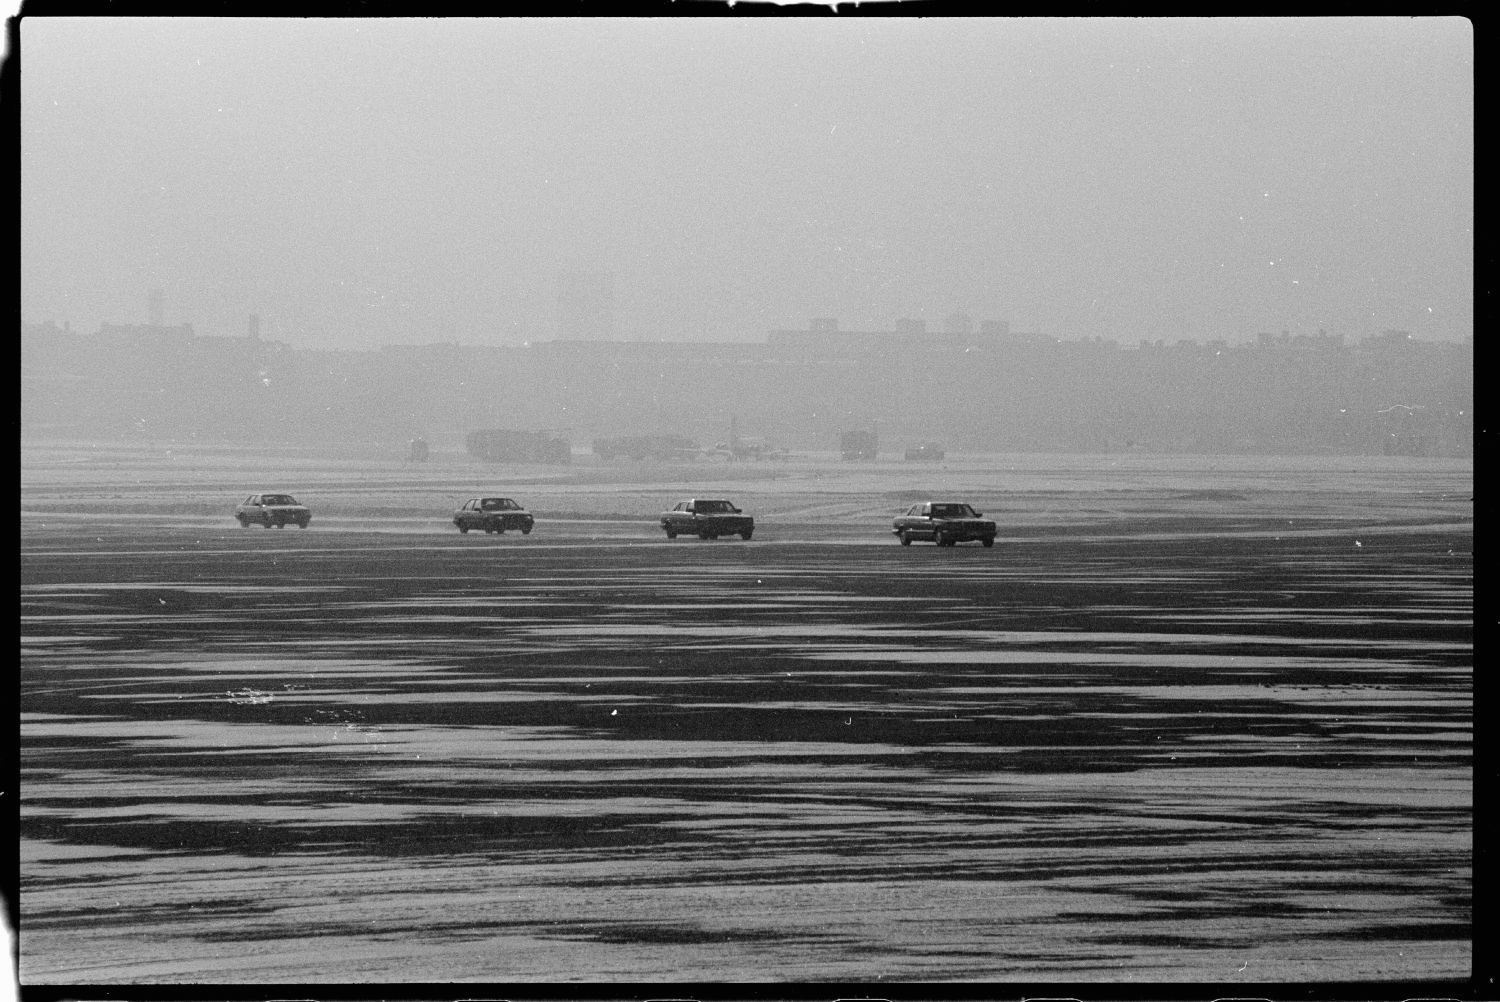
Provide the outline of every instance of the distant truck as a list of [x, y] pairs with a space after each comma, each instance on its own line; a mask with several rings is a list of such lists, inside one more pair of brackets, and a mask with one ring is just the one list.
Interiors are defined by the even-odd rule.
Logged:
[[942, 461], [945, 457], [945, 451], [939, 443], [930, 442], [908, 448], [905, 452], [905, 460], [910, 461]]
[[696, 458], [702, 452], [697, 442], [683, 436], [666, 434], [654, 435], [623, 436], [593, 439], [592, 452], [602, 460], [608, 461], [623, 456], [636, 461], [651, 459], [659, 461]]
[[843, 432], [841, 436], [841, 451], [842, 459], [847, 461], [862, 460], [872, 460], [876, 458], [878, 450], [878, 438], [874, 431], [857, 430]]
[[481, 460], [519, 462], [558, 465], [571, 463], [571, 446], [568, 440], [543, 432], [491, 429], [471, 432], [465, 437], [466, 450], [472, 456]]

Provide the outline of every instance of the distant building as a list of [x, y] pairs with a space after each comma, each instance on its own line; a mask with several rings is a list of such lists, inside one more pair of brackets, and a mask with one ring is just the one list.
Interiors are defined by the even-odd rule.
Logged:
[[[951, 445], [956, 453], [1165, 451], [1295, 454], [1472, 456], [1475, 426], [1473, 335], [1458, 343], [1427, 343], [1402, 330], [1344, 340], [1323, 330], [1268, 333], [1259, 344], [1228, 343], [1208, 328], [1196, 343], [1155, 338], [1134, 349], [1109, 339], [1066, 340], [982, 322], [971, 342], [948, 336], [940, 321], [861, 331], [809, 323], [756, 342], [539, 341], [530, 345], [401, 345], [369, 350], [309, 350], [246, 335], [245, 313], [228, 336], [197, 336], [190, 325], [111, 324], [87, 335], [59, 322], [27, 323], [21, 329], [21, 427], [23, 437], [74, 440], [148, 435], [231, 442], [243, 441], [248, 414], [256, 440], [326, 446], [343, 442], [377, 443], [395, 457], [412, 438], [446, 428], [432, 455], [465, 450], [501, 463], [568, 462], [572, 449], [563, 436], [652, 436], [651, 450], [686, 448], [686, 443], [655, 441], [681, 429], [706, 437], [708, 424], [728, 418], [728, 440], [693, 452], [705, 459], [776, 458], [767, 440], [807, 450], [874, 456], [876, 428], [897, 460], [908, 449], [917, 468]], [[868, 429], [868, 451], [838, 436], [845, 429]], [[601, 438], [594, 445], [600, 457], [617, 443]], [[741, 437], [741, 425], [771, 439]], [[491, 429], [463, 441], [469, 429]]]
[[768, 332], [767, 345], [780, 349], [793, 349], [798, 357], [848, 358], [861, 356], [870, 352], [895, 351], [914, 340], [926, 341], [935, 347], [962, 348], [977, 346], [996, 346], [1011, 335], [1008, 321], [983, 321], [976, 334], [974, 320], [966, 314], [956, 313], [945, 319], [943, 335], [930, 335], [925, 320], [906, 317], [895, 321], [892, 329], [869, 331], [842, 330], [836, 318], [813, 318], [804, 330], [773, 330]]
[[49, 337], [59, 335], [71, 336], [73, 333], [70, 322], [65, 321], [62, 327], [58, 327], [55, 321], [49, 319], [43, 323], [23, 325], [22, 329], [23, 335], [35, 337]]
[[156, 325], [126, 325], [105, 323], [100, 326], [97, 336], [102, 338], [131, 339], [154, 341], [188, 340], [195, 336], [191, 323], [172, 326]]

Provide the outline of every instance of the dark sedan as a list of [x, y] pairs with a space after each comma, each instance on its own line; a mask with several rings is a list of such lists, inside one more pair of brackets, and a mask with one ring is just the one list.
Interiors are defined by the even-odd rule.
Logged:
[[893, 532], [904, 546], [915, 540], [931, 540], [939, 546], [951, 546], [963, 541], [978, 540], [985, 547], [992, 547], [996, 533], [996, 522], [985, 519], [967, 503], [953, 502], [927, 502], [914, 505], [893, 521]]
[[741, 510], [728, 501], [720, 499], [690, 499], [679, 502], [673, 509], [661, 514], [660, 523], [669, 540], [679, 535], [696, 535], [704, 539], [715, 539], [719, 536], [738, 534], [745, 540], [751, 539], [754, 527], [753, 517], [743, 514]]
[[288, 524], [295, 524], [305, 530], [311, 519], [310, 510], [290, 495], [284, 494], [267, 493], [249, 496], [235, 508], [234, 516], [243, 528], [254, 522], [268, 528], [283, 528]]
[[474, 529], [481, 530], [487, 533], [503, 533], [509, 529], [518, 529], [523, 534], [530, 534], [534, 525], [534, 517], [513, 499], [502, 497], [469, 498], [454, 514], [453, 522], [462, 534]]

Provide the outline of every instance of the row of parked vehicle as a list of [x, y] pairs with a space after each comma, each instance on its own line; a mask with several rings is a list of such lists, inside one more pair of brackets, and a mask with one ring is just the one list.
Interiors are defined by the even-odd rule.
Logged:
[[[961, 542], [978, 541], [985, 547], [993, 546], [997, 525], [965, 502], [931, 501], [916, 504], [894, 519], [891, 530], [903, 546], [916, 541], [931, 541], [940, 546], [951, 546]], [[687, 498], [659, 516], [659, 523], [669, 540], [683, 534], [709, 540], [734, 535], [750, 541], [754, 532], [754, 519], [728, 500], [717, 498]], [[529, 535], [536, 524], [534, 516], [513, 499], [506, 497], [472, 497], [454, 512], [452, 520], [459, 532], [482, 531], [489, 534], [501, 534], [513, 529]], [[287, 493], [253, 494], [235, 508], [235, 517], [243, 528], [253, 523], [280, 529], [292, 523], [305, 530], [312, 519], [310, 509]]]

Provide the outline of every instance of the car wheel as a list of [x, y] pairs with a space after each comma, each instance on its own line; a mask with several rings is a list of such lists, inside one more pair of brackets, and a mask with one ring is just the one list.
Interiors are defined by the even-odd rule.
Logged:
[[263, 522], [264, 528], [269, 529], [273, 528], [274, 522], [270, 518], [266, 518]]
[[909, 533], [903, 530], [898, 535], [899, 541], [902, 546], [910, 546], [912, 541]]
[[242, 529], [243, 528], [248, 528], [249, 523], [248, 519], [242, 517], [238, 517], [237, 519]]
[[987, 537], [981, 540], [982, 544], [985, 548], [992, 548], [994, 544], [994, 539], [990, 537]]
[[467, 534], [469, 531], [469, 527], [465, 525], [458, 525], [457, 527], [461, 534]]
[[529, 535], [532, 530], [529, 526], [520, 530], [523, 535]]
[[747, 530], [740, 533], [742, 539], [747, 541], [752, 539], [753, 530]]
[[669, 529], [670, 530], [666, 530], [666, 537], [668, 540], [672, 540], [676, 538], [677, 534], [676, 532]]
[[305, 530], [308, 526], [309, 522], [306, 520], [302, 520], [297, 523], [299, 528]]

